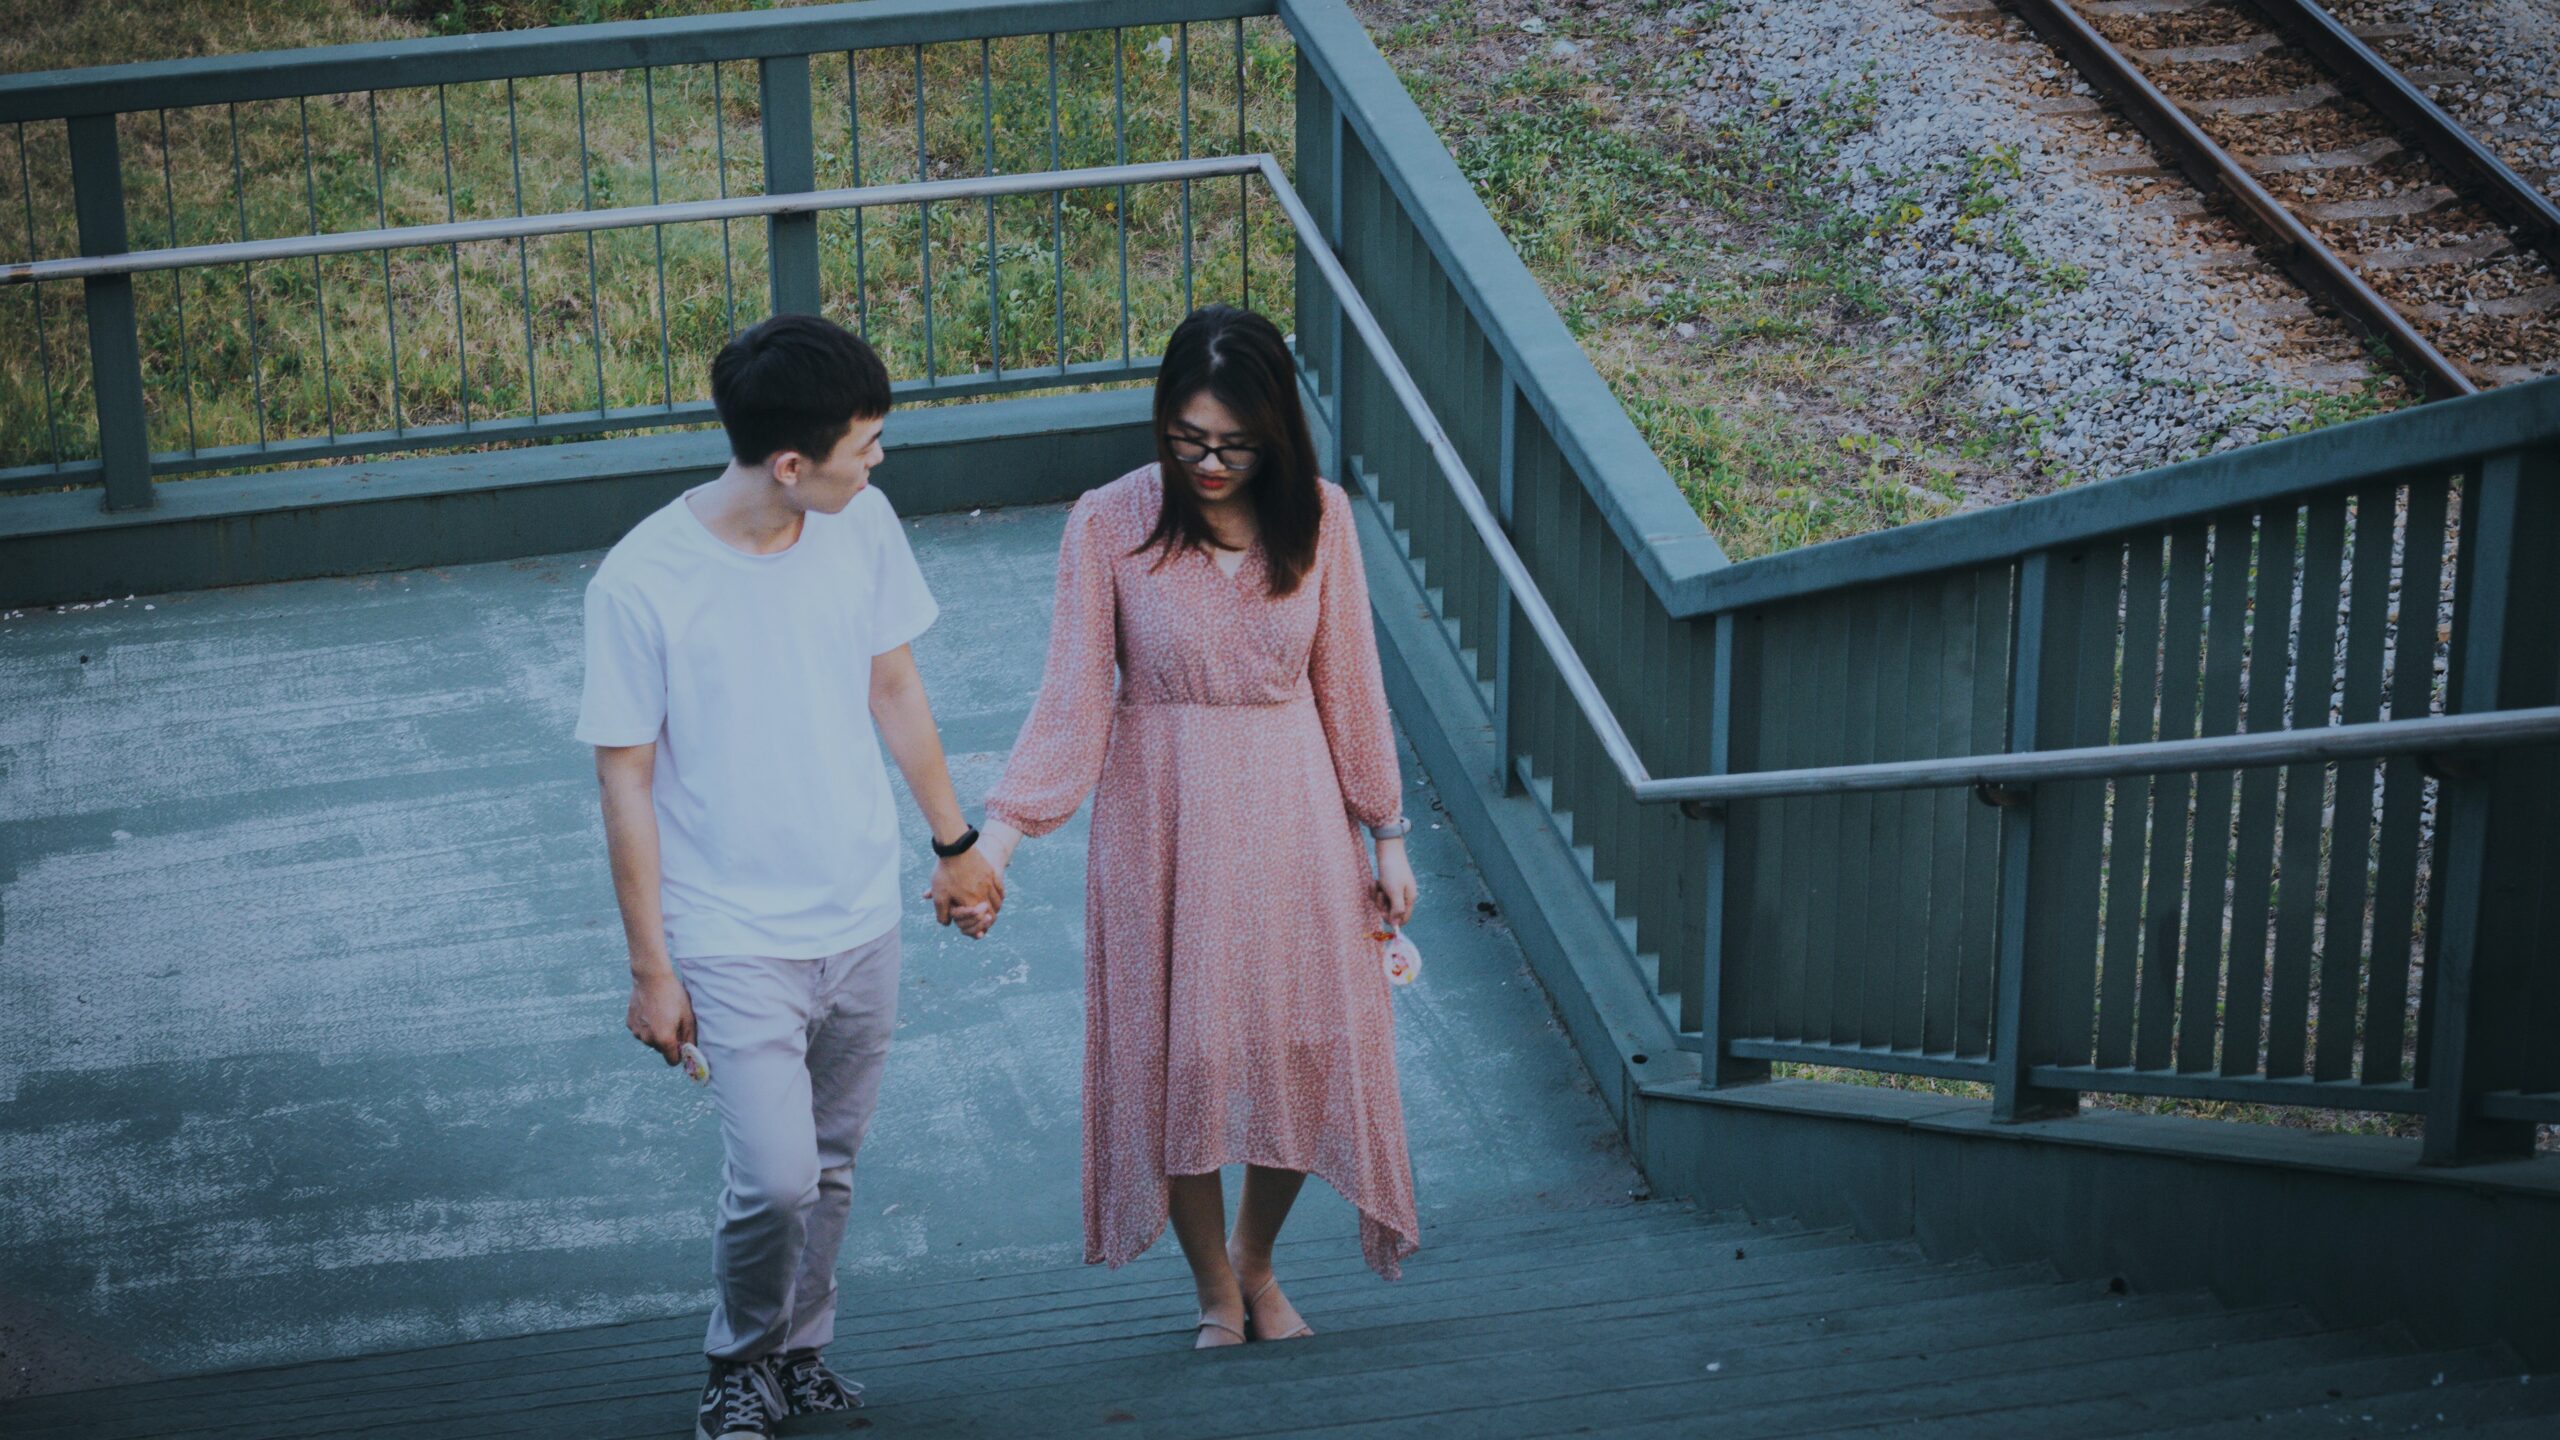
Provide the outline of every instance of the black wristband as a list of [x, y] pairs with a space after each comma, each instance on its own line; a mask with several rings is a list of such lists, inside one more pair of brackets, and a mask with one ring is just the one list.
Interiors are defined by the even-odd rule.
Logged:
[[941, 842], [929, 840], [933, 853], [938, 857], [945, 859], [954, 858], [968, 851], [979, 840], [979, 831], [974, 827], [970, 827], [959, 837], [947, 846]]

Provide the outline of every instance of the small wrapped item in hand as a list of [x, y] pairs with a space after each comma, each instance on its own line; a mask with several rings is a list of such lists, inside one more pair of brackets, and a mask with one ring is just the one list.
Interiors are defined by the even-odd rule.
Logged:
[[1417, 946], [1402, 932], [1390, 929], [1372, 931], [1372, 938], [1381, 942], [1383, 968], [1387, 979], [1396, 986], [1411, 985], [1421, 972], [1422, 958]]

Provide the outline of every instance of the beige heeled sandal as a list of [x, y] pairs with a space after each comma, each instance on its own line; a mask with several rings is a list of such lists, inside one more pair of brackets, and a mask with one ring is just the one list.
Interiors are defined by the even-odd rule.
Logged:
[[[1253, 1316], [1254, 1304], [1276, 1287], [1277, 1281], [1275, 1276], [1266, 1280], [1245, 1302], [1247, 1332], [1258, 1328]], [[1311, 1337], [1315, 1332], [1302, 1318], [1295, 1329], [1285, 1334], [1250, 1337], [1265, 1340], [1288, 1340]]]
[[1243, 1330], [1215, 1318], [1203, 1311], [1195, 1324], [1195, 1349], [1216, 1348], [1226, 1348], [1223, 1344], [1200, 1344], [1201, 1337], [1198, 1332], [1213, 1329], [1235, 1337], [1232, 1343], [1238, 1344], [1245, 1343], [1248, 1337]]

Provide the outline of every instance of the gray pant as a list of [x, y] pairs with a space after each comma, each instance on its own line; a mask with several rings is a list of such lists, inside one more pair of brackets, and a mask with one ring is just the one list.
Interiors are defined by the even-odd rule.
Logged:
[[873, 1112], [895, 1018], [901, 953], [895, 928], [874, 941], [816, 961], [743, 956], [683, 958], [675, 963], [696, 1015], [698, 1044], [711, 1067], [711, 1088], [720, 1119], [726, 1166], [715, 1240], [716, 1297], [704, 1348], [713, 1359], [751, 1359], [780, 1350], [824, 1347], [834, 1336], [836, 1289], [835, 1265], [849, 1212], [853, 1163]]

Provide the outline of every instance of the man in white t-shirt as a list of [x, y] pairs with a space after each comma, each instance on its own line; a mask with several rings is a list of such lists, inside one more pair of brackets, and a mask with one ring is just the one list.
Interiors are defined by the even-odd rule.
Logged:
[[860, 1389], [828, 1369], [820, 1353], [834, 1333], [835, 1263], [848, 1215], [852, 1164], [872, 1112], [895, 1019], [899, 957], [899, 834], [875, 723], [933, 831], [935, 917], [981, 936], [1002, 904], [1002, 884], [972, 845], [909, 644], [937, 615], [891, 503], [869, 484], [891, 398], [886, 370], [867, 344], [822, 318], [787, 314], [736, 336], [713, 361], [711, 390], [734, 456], [722, 474], [640, 521], [601, 562], [585, 596], [585, 684], [576, 737], [595, 747], [608, 848], [634, 976], [627, 1028], [671, 1065], [694, 1043], [708, 1065], [726, 1161], [715, 1243], [716, 1299], [705, 1342], [711, 1375], [698, 1407], [696, 1440], [764, 1438], [785, 1415], [853, 1408]]

